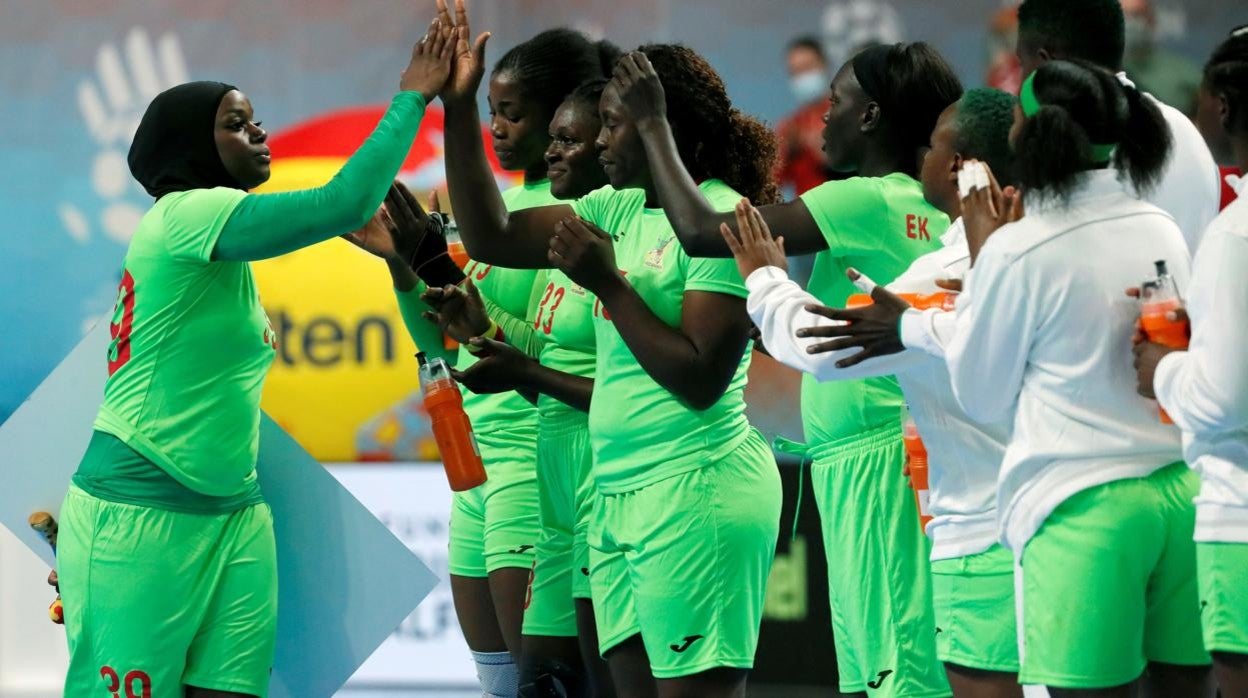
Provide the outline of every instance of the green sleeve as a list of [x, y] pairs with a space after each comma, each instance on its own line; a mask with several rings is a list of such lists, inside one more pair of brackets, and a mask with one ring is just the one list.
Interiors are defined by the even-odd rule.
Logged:
[[401, 315], [409, 334], [418, 348], [431, 358], [441, 358], [454, 367], [459, 352], [448, 350], [445, 345], [445, 339], [439, 328], [433, 323], [422, 317], [422, 313], [431, 308], [419, 298], [426, 289], [425, 283], [421, 281], [412, 289], [406, 292], [395, 290], [397, 300]]
[[519, 349], [530, 357], [539, 358], [543, 343], [534, 327], [537, 310], [547, 277], [546, 273], [539, 273], [534, 282], [527, 307], [527, 316], [523, 319], [515, 317], [483, 295], [482, 300], [489, 316], [502, 330], [507, 343]]
[[222, 187], [208, 189], [199, 189], [168, 194], [162, 198], [164, 231], [163, 241], [167, 250], [172, 257], [206, 263], [211, 261], [213, 249], [228, 220], [247, 194], [240, 190]]
[[856, 177], [845, 180], [827, 182], [803, 193], [800, 197], [825, 238], [834, 257], [841, 257], [849, 254], [875, 251], [882, 243], [882, 230], [887, 224], [887, 220], [881, 218], [881, 212], [887, 210], [887, 205], [882, 197], [878, 178], [864, 177]]
[[213, 255], [215, 260], [250, 261], [275, 257], [347, 233], [364, 225], [376, 211], [405, 159], [419, 128], [426, 106], [423, 95], [413, 90], [397, 93], [375, 130], [327, 184], [316, 188], [290, 192], [246, 195], [236, 207], [217, 239]]

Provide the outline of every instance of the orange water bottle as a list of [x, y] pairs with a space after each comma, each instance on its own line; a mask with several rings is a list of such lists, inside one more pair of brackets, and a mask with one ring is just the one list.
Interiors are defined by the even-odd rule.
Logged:
[[447, 242], [448, 253], [454, 262], [462, 269], [466, 269], [470, 260], [458, 231], [458, 227], [455, 220], [443, 214], [443, 234]]
[[[1190, 334], [1189, 323], [1185, 320], [1169, 320], [1166, 313], [1182, 308], [1182, 300], [1173, 277], [1169, 275], [1165, 260], [1159, 260], [1155, 262], [1157, 277], [1144, 282], [1141, 287], [1140, 301], [1141, 305], [1140, 328], [1149, 341], [1168, 347], [1182, 349], [1188, 347]], [[1163, 408], [1159, 408], [1159, 413], [1162, 423], [1169, 424], [1173, 423]]]
[[428, 359], [422, 351], [417, 356], [420, 380], [426, 410], [430, 417], [434, 436], [441, 456], [451, 489], [458, 492], [472, 489], [484, 483], [487, 477], [469, 418], [463, 408], [462, 394], [452, 376], [448, 364], [441, 358]]
[[[934, 308], [949, 311], [953, 310], [957, 295], [958, 294], [946, 291], [942, 291], [929, 294], [907, 293], [894, 293], [916, 309], [923, 310]], [[873, 304], [873, 300], [869, 294], [852, 294], [846, 301], [846, 308], [857, 308]]]
[[929, 475], [927, 451], [922, 441], [916, 424], [903, 404], [902, 411], [903, 442], [906, 459], [905, 471], [914, 492], [921, 528], [925, 529], [927, 524], [933, 519], [929, 509]]

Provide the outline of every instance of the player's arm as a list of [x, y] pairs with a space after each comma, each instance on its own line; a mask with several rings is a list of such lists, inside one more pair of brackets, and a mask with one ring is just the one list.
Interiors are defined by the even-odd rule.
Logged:
[[[717, 212], [701, 193], [685, 166], [666, 116], [666, 101], [661, 81], [644, 54], [634, 52], [618, 61], [613, 78], [613, 83], [633, 116], [644, 144], [650, 169], [661, 204], [684, 250], [694, 257], [728, 257], [732, 254], [719, 232], [721, 225], [734, 223], [734, 213]], [[784, 235], [789, 255], [802, 255], [828, 249], [828, 243], [802, 200], [786, 203], [762, 206], [759, 210], [767, 224]]]
[[723, 395], [736, 371], [748, 341], [750, 323], [743, 298], [725, 293], [686, 289], [683, 296], [681, 321], [678, 327], [669, 326], [655, 314], [617, 268], [609, 235], [580, 218], [569, 218], [558, 225], [550, 244], [551, 263], [562, 270], [575, 282], [594, 293], [642, 368], [659, 384], [696, 410], [708, 409]]
[[474, 352], [480, 359], [464, 371], [456, 371], [453, 375], [463, 385], [476, 393], [495, 393], [515, 390], [525, 394], [546, 394], [578, 410], [588, 412], [591, 400], [594, 383], [593, 379], [574, 375], [547, 367], [510, 344], [478, 337], [471, 340]]
[[[840, 380], [880, 375], [890, 375], [914, 363], [914, 356], [875, 352], [866, 339], [853, 336], [855, 329], [870, 324], [861, 316], [862, 310], [844, 311], [826, 308], [814, 297], [788, 278], [784, 236], [773, 238], [770, 229], [757, 209], [743, 199], [734, 210], [736, 233], [727, 224], [720, 226], [721, 237], [732, 253], [749, 292], [747, 310], [771, 356], [784, 364], [815, 376], [820, 380]], [[827, 342], [811, 341], [819, 337], [838, 337]], [[837, 322], [837, 314], [850, 314], [843, 322]], [[895, 331], [896, 320], [884, 329]], [[881, 288], [879, 301], [886, 301]], [[872, 355], [878, 358], [863, 362]]]
[[1036, 324], [1034, 304], [1041, 302], [1041, 294], [1028, 288], [1026, 277], [1016, 265], [1010, 270], [1008, 261], [998, 248], [987, 245], [965, 281], [965, 290], [957, 302], [955, 333], [945, 352], [954, 394], [968, 416], [982, 423], [1002, 420], [1018, 398]]
[[411, 61], [404, 72], [399, 92], [370, 136], [327, 184], [316, 188], [292, 192], [246, 195], [231, 212], [213, 247], [212, 259], [222, 261], [253, 261], [277, 256], [335, 237], [364, 226], [374, 214], [399, 170], [418, 131], [428, 101], [441, 90], [449, 75], [455, 40], [449, 27], [444, 30], [435, 19], [427, 34], [413, 49]]

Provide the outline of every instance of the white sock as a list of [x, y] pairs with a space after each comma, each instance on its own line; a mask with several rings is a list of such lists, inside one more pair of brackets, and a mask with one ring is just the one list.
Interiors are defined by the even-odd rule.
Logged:
[[509, 652], [497, 652], [491, 653], [471, 651], [477, 670], [478, 679], [484, 692], [484, 698], [516, 698], [518, 690], [518, 671]]

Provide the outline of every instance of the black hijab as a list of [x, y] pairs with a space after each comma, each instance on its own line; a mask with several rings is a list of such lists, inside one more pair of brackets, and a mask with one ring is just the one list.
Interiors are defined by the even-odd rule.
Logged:
[[236, 87], [215, 81], [197, 81], [176, 86], [157, 95], [148, 107], [135, 134], [128, 156], [129, 167], [132, 174], [150, 195], [158, 199], [167, 193], [214, 187], [244, 188], [225, 170], [215, 143], [215, 118], [223, 97]]

